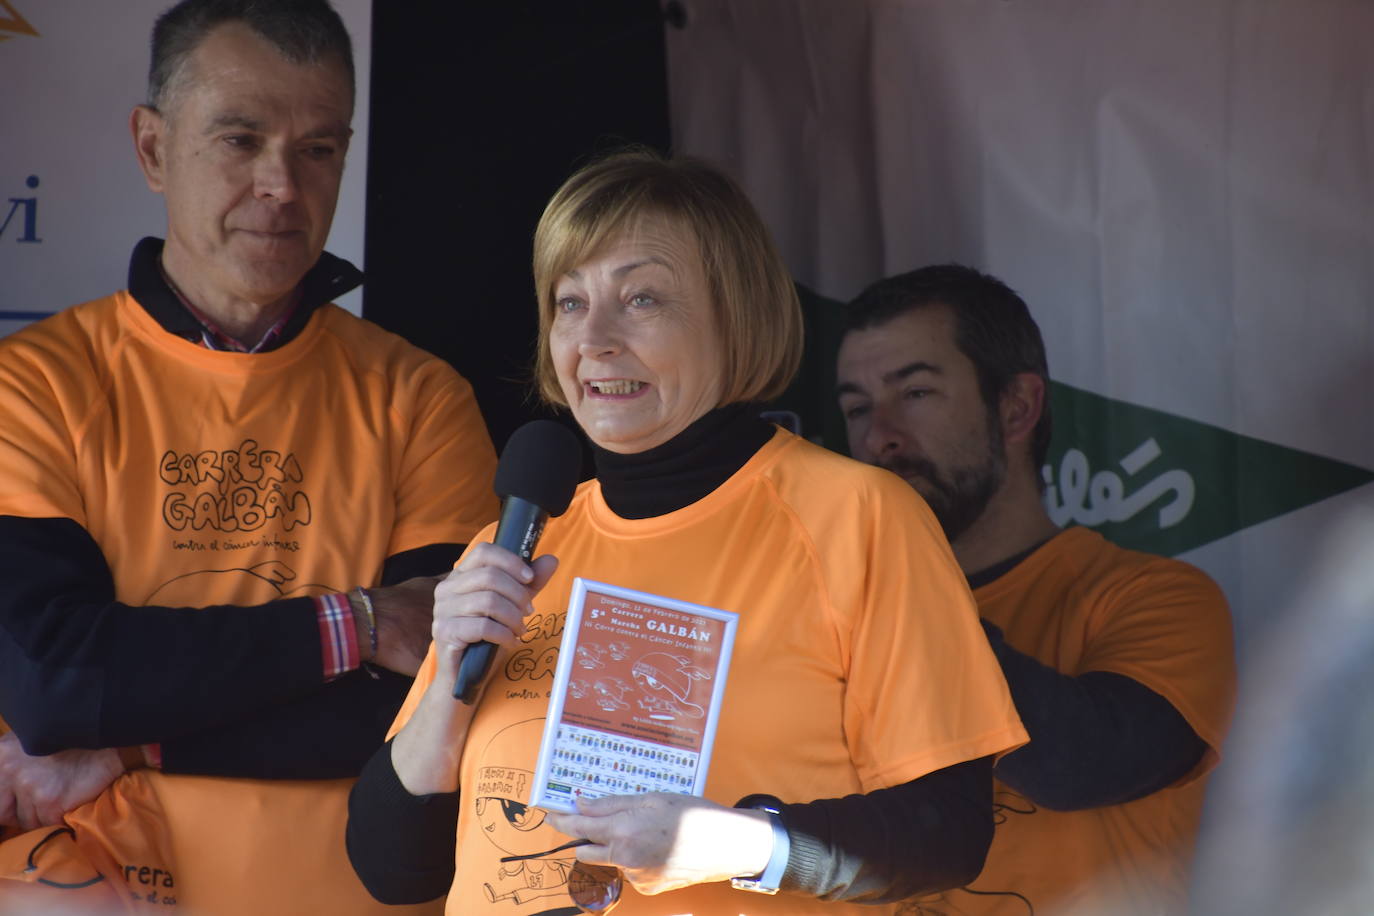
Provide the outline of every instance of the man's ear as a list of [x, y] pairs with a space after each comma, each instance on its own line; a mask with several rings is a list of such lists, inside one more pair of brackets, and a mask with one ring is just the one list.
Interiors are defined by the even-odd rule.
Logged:
[[139, 165], [151, 190], [160, 194], [164, 189], [166, 119], [160, 112], [146, 105], [139, 105], [131, 112], [129, 124]]
[[999, 407], [999, 417], [1005, 443], [1020, 443], [1029, 441], [1045, 409], [1045, 399], [1048, 395], [1045, 380], [1035, 373], [1025, 372], [1013, 375], [1002, 394]]

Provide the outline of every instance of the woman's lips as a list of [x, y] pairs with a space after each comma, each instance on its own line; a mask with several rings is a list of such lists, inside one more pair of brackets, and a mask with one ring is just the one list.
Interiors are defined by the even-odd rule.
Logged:
[[594, 397], [605, 397], [620, 398], [633, 397], [641, 393], [648, 388], [647, 383], [629, 379], [600, 379], [583, 382], [590, 395]]

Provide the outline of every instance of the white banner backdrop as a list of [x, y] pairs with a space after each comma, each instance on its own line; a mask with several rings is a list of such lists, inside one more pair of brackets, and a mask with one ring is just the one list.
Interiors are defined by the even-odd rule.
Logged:
[[[136, 241], [146, 235], [165, 236], [163, 199], [149, 190], [137, 166], [127, 121], [131, 108], [145, 100], [150, 34], [156, 16], [172, 5], [172, 0], [0, 0], [0, 140], [0, 334], [8, 333], [37, 317], [126, 287], [129, 256]], [[353, 38], [358, 90], [348, 162], [328, 249], [362, 267], [368, 124], [371, 0], [334, 0]], [[361, 312], [361, 293], [355, 290], [340, 302], [356, 313]]]
[[[1319, 534], [1356, 503], [1374, 495], [1374, 220], [1374, 5], [1365, 0], [1078, 0], [686, 0], [687, 26], [667, 31], [674, 146], [719, 162], [739, 179], [763, 212], [799, 282], [830, 299], [847, 300], [873, 279], [936, 262], [955, 260], [991, 271], [1022, 293], [1045, 333], [1056, 390], [1056, 447], [1046, 472], [1058, 518], [1094, 524], [1129, 545], [1177, 554], [1209, 571], [1228, 592], [1243, 645], [1285, 604], [1318, 558]], [[1150, 483], [1127, 479], [1155, 459]], [[1100, 415], [1117, 431], [1092, 428]]]

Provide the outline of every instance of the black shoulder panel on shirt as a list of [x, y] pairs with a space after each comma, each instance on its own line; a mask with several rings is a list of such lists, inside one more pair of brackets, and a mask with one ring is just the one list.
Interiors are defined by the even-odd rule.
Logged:
[[443, 542], [403, 551], [388, 557], [384, 564], [380, 584], [384, 586], [394, 585], [415, 577], [446, 575], [453, 567], [466, 548], [465, 544]]

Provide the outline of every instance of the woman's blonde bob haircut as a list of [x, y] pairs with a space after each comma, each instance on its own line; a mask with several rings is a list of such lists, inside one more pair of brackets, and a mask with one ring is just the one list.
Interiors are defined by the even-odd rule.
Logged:
[[716, 167], [688, 157], [665, 158], [648, 149], [630, 149], [605, 157], [579, 170], [562, 185], [545, 209], [534, 236], [533, 271], [539, 310], [539, 339], [535, 378], [540, 395], [551, 404], [567, 406], [551, 358], [550, 333], [555, 315], [555, 289], [561, 277], [604, 250], [614, 240], [647, 219], [662, 219], [688, 233], [696, 242], [714, 306], [723, 366], [721, 405], [746, 401], [767, 401], [780, 396], [795, 375], [801, 359], [803, 343], [802, 314], [795, 287], [758, 214], [739, 187]]

